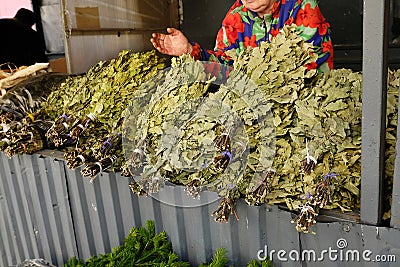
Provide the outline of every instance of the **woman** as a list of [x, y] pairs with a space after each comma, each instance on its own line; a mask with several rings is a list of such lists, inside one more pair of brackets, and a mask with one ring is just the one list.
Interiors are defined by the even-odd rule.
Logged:
[[311, 69], [316, 68], [320, 71], [328, 71], [333, 68], [333, 49], [330, 34], [330, 26], [321, 13], [318, 4], [318, 0], [237, 0], [228, 12], [217, 35], [216, 45], [214, 50], [206, 50], [202, 48], [195, 42], [189, 42], [182, 32], [176, 29], [172, 28], [167, 29], [168, 34], [153, 33], [150, 41], [157, 50], [162, 53], [174, 56], [179, 56], [186, 53], [190, 53], [196, 60], [211, 61], [218, 61], [222, 63], [229, 64], [233, 63], [231, 59], [227, 54], [228, 51], [235, 49], [236, 54], [240, 53], [245, 47], [250, 46], [254, 47], [258, 46], [260, 42], [269, 41], [278, 34], [280, 29], [285, 25], [296, 24], [301, 37], [306, 41], [313, 44], [314, 52], [318, 54], [318, 60], [314, 63], [307, 66]]

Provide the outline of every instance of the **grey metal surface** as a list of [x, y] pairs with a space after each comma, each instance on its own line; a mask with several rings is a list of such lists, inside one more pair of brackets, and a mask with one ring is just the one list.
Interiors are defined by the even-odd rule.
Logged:
[[[348, 242], [348, 249], [358, 249], [362, 248], [362, 243], [359, 232], [360, 232], [360, 226], [355, 224], [345, 223], [340, 224], [338, 223], [329, 223], [327, 224], [317, 224], [314, 228], [316, 234], [301, 235], [301, 251], [308, 250], [315, 251], [317, 260], [309, 261], [306, 266], [321, 266], [321, 264], [331, 267], [338, 266], [365, 266], [360, 264], [360, 262], [338, 261], [340, 260], [334, 261], [330, 260], [329, 255], [324, 255], [323, 259], [322, 261], [321, 252], [330, 248], [333, 250], [338, 250], [337, 243], [338, 240], [343, 239]], [[331, 259], [334, 259], [335, 254], [332, 253]]]
[[77, 252], [70, 212], [67, 188], [63, 163], [49, 158], [45, 160], [38, 155], [30, 156], [26, 155], [18, 156], [8, 159], [4, 154], [0, 152], [0, 242], [1, 266], [15, 265], [28, 258], [45, 258], [57, 265], [62, 263], [71, 255]]
[[[316, 234], [301, 235], [301, 251], [307, 250], [316, 251], [317, 261], [311, 261], [305, 262], [303, 266], [311, 267], [324, 266], [328, 267], [341, 266], [352, 266], [356, 267], [365, 266], [399, 266], [400, 254], [399, 233], [398, 229], [394, 229], [357, 224], [345, 223], [330, 223], [326, 224], [320, 223], [314, 227]], [[325, 254], [322, 261], [318, 260], [321, 256], [322, 250], [333, 251], [330, 257], [329, 253]], [[385, 261], [378, 261], [385, 259]]]
[[[396, 155], [394, 165], [393, 191], [392, 193], [391, 214], [391, 223], [390, 221], [391, 226], [396, 228], [400, 228], [400, 151], [400, 138], [398, 138], [397, 137], [396, 144]], [[399, 137], [400, 135], [400, 127], [398, 127], [397, 130], [397, 136]], [[400, 125], [400, 115], [398, 118], [398, 125]], [[400, 105], [400, 99], [399, 101], [399, 107]]]
[[[195, 266], [201, 263], [209, 262], [217, 249], [223, 247], [227, 249], [230, 262], [236, 266], [244, 266], [252, 259], [257, 259], [257, 252], [269, 242], [275, 245], [276, 249], [294, 249], [299, 247], [298, 240], [298, 233], [290, 222], [292, 218], [291, 214], [280, 210], [276, 207], [250, 207], [242, 200], [237, 204], [238, 222], [232, 217], [229, 223], [216, 223], [210, 214], [217, 208], [219, 201], [208, 201], [211, 199], [204, 199], [204, 205], [199, 205], [192, 207], [181, 207], [182, 199], [186, 194], [181, 187], [176, 186], [173, 193], [168, 200], [150, 197], [137, 197], [130, 192], [128, 178], [122, 177], [118, 174], [106, 173], [98, 177], [91, 183], [80, 175], [79, 170], [66, 170], [70, 194], [72, 215], [74, 220], [79, 257], [87, 259], [91, 256], [111, 251], [111, 249], [121, 243], [132, 227], [138, 227], [144, 225], [147, 220], [154, 220], [157, 232], [165, 230], [169, 236], [174, 250], [182, 260], [190, 261]], [[292, 263], [284, 266], [297, 266]], [[178, 206], [172, 204], [172, 198]]]
[[361, 189], [361, 220], [366, 223], [375, 225], [381, 223], [382, 213], [382, 188], [384, 172], [384, 168], [385, 130], [387, 74], [387, 34], [388, 16], [389, 0], [378, 1], [374, 0], [364, 0], [363, 53], [363, 90], [362, 99], [363, 107], [362, 114], [363, 118], [362, 129], [362, 151], [361, 174], [362, 178]]
[[113, 247], [117, 246], [123, 242], [124, 238], [129, 232], [130, 228], [140, 223], [136, 210], [138, 207], [134, 204], [129, 189], [127, 181], [120, 180], [116, 180], [114, 174], [104, 174], [96, 179], [93, 184], [89, 182], [89, 179], [84, 179], [78, 170], [66, 170], [70, 196], [72, 216], [74, 221], [77, 244], [78, 244], [78, 254], [81, 259], [88, 259], [91, 255], [103, 254], [110, 251]]
[[[356, 250], [361, 253], [367, 249], [372, 251], [373, 255], [394, 255], [400, 260], [399, 248], [400, 230], [394, 229], [373, 227], [351, 222], [317, 223], [312, 229], [316, 234], [299, 234], [290, 222], [294, 215], [290, 212], [282, 210], [277, 206], [248, 206], [243, 200], [239, 201], [236, 208], [239, 218], [238, 222], [232, 217], [229, 223], [216, 223], [210, 215], [217, 207], [218, 201], [203, 200], [205, 204], [192, 207], [180, 207], [185, 193], [182, 187], [175, 187], [174, 192], [169, 192], [169, 200], [149, 197], [138, 197], [132, 194], [128, 187], [129, 180], [117, 174], [107, 173], [100, 176], [91, 183], [79, 174], [79, 170], [75, 171], [66, 170], [71, 196], [71, 204], [77, 237], [79, 256], [86, 259], [92, 255], [107, 252], [127, 235], [131, 227], [143, 226], [146, 220], [154, 220], [157, 231], [165, 230], [169, 236], [175, 252], [184, 260], [190, 261], [193, 266], [210, 261], [212, 256], [218, 248], [223, 247], [227, 249], [230, 263], [236, 266], [245, 266], [252, 259], [256, 259], [260, 250], [270, 252], [275, 249], [273, 256], [275, 266], [339, 266], [396, 266], [396, 263], [381, 263], [360, 261], [331, 260], [325, 255], [324, 261], [308, 261], [280, 260], [277, 256], [277, 252], [282, 250], [288, 253], [295, 251], [314, 250], [319, 257], [322, 250], [331, 248], [337, 250], [337, 241], [344, 238], [349, 245], [343, 249], [343, 254], [348, 250]], [[175, 199], [178, 206], [172, 205], [171, 199]], [[114, 243], [110, 241], [111, 235], [115, 238]]]
[[[330, 260], [326, 253], [323, 261], [314, 260], [296, 261], [289, 257], [312, 249], [319, 257], [324, 249], [337, 249], [337, 241], [344, 238], [348, 245], [342, 251], [356, 250], [361, 253], [368, 248], [375, 255], [394, 255], [400, 261], [400, 229], [369, 226], [352, 222], [317, 223], [312, 229], [316, 234], [299, 234], [290, 222], [294, 215], [275, 206], [249, 206], [241, 199], [236, 208], [239, 218], [238, 222], [232, 217], [229, 223], [216, 223], [210, 215], [217, 207], [218, 203], [210, 194], [203, 198], [203, 204], [192, 207], [181, 207], [185, 192], [182, 187], [175, 187], [168, 192], [168, 202], [165, 198], [139, 197], [132, 194], [128, 186], [129, 179], [113, 173], [105, 173], [96, 178], [93, 183], [81, 176], [79, 170], [72, 171], [66, 168], [64, 161], [55, 161], [51, 158], [42, 158], [38, 155], [16, 156], [9, 160], [1, 152], [0, 162], [0, 266], [13, 266], [27, 258], [43, 258], [52, 263], [59, 266], [72, 256], [87, 259], [91, 256], [109, 252], [114, 247], [122, 243], [132, 227], [142, 226], [148, 220], [154, 220], [157, 232], [165, 230], [169, 236], [175, 251], [182, 260], [187, 260], [194, 266], [204, 262], [209, 262], [217, 249], [223, 247], [227, 249], [230, 263], [236, 266], [244, 266], [251, 260], [274, 251], [273, 258], [275, 266], [371, 266], [399, 266], [394, 262], [379, 263], [375, 262]], [[278, 257], [278, 251], [284, 251], [283, 259]], [[178, 206], [172, 205], [172, 199], [176, 202]]]

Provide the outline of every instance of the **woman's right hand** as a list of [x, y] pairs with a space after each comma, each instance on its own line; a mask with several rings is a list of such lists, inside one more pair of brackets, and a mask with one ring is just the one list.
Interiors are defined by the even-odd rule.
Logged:
[[167, 34], [157, 33], [153, 33], [150, 40], [154, 47], [161, 53], [173, 56], [179, 56], [183, 54], [190, 53], [192, 52], [192, 46], [182, 32], [174, 28], [167, 28]]

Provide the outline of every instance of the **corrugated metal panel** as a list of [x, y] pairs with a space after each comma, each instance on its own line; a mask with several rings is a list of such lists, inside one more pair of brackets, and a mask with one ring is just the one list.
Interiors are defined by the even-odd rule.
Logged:
[[[181, 187], [176, 187], [170, 191], [168, 203], [152, 197], [138, 197], [132, 194], [128, 186], [129, 180], [117, 174], [107, 173], [97, 177], [92, 184], [80, 175], [79, 170], [67, 170], [67, 177], [70, 190], [71, 207], [74, 219], [79, 255], [86, 260], [91, 256], [111, 251], [112, 248], [121, 243], [132, 227], [143, 226], [146, 220], [154, 220], [157, 232], [165, 230], [169, 236], [175, 252], [184, 260], [188, 260], [195, 266], [201, 263], [209, 262], [217, 249], [223, 247], [227, 249], [231, 263], [237, 266], [243, 266], [251, 259], [256, 259], [258, 250], [263, 249], [268, 242], [276, 245], [277, 249], [299, 248], [298, 234], [290, 222], [292, 218], [290, 213], [281, 211], [276, 207], [267, 208], [263, 207], [250, 207], [243, 201], [239, 201], [237, 208], [239, 222], [233, 218], [229, 223], [223, 224], [215, 222], [210, 214], [216, 209], [219, 203], [215, 201], [208, 204], [192, 207], [181, 207], [182, 199], [186, 194]], [[209, 203], [211, 198], [202, 200], [206, 203]], [[177, 206], [170, 204], [176, 202]]]
[[44, 159], [37, 155], [30, 156], [28, 155], [18, 156], [8, 159], [4, 154], [0, 153], [0, 227], [0, 249], [2, 256], [3, 266], [14, 265], [28, 258], [44, 258], [56, 264], [62, 264], [69, 256], [77, 253], [70, 210], [63, 162], [58, 162], [51, 159]]
[[[266, 206], [250, 207], [242, 199], [237, 203], [238, 222], [232, 217], [229, 223], [223, 224], [215, 222], [210, 214], [217, 208], [218, 203], [212, 194], [205, 194], [201, 199], [201, 203], [192, 207], [183, 207], [182, 203], [188, 202], [182, 187], [168, 187], [159, 194], [164, 198], [138, 197], [132, 194], [128, 185], [129, 179], [113, 173], [105, 173], [96, 178], [92, 184], [77, 171], [73, 171], [66, 168], [64, 161], [56, 161], [50, 158], [42, 158], [38, 155], [17, 156], [9, 159], [0, 153], [0, 266], [14, 265], [28, 258], [43, 258], [59, 266], [72, 256], [87, 259], [91, 256], [109, 252], [121, 243], [132, 227], [143, 226], [146, 220], [154, 220], [158, 232], [165, 230], [169, 236], [175, 252], [184, 260], [189, 261], [194, 266], [204, 262], [209, 262], [217, 249], [223, 247], [227, 249], [231, 265], [244, 266], [252, 259], [256, 259], [259, 251], [270, 253], [274, 250], [273, 258], [275, 266], [384, 266], [399, 266], [392, 262], [380, 263], [374, 262], [330, 260], [327, 253], [323, 261], [296, 261], [289, 258], [291, 251], [301, 253], [306, 250], [314, 250], [319, 257], [322, 250], [337, 249], [337, 240], [344, 239], [347, 243], [346, 250], [371, 250], [374, 255], [393, 255], [400, 259], [400, 229], [369, 226], [350, 222], [318, 223], [313, 227], [314, 234], [299, 234], [290, 222], [293, 216], [291, 212], [282, 210], [277, 206]], [[278, 258], [278, 253], [281, 249], [286, 252], [287, 261]]]
[[[361, 252], [365, 249], [371, 250], [374, 255], [389, 253], [397, 255], [399, 245], [395, 242], [385, 242], [382, 236], [387, 235], [392, 240], [400, 239], [400, 232], [387, 228], [377, 228], [349, 222], [325, 223], [317, 223], [313, 228], [314, 234], [299, 234], [290, 222], [294, 215], [290, 212], [284, 211], [275, 206], [268, 206], [250, 207], [242, 199], [237, 203], [238, 222], [232, 217], [229, 223], [223, 224], [215, 222], [210, 215], [217, 207], [218, 203], [210, 196], [202, 201], [208, 204], [191, 207], [181, 207], [185, 193], [180, 186], [163, 193], [167, 196], [161, 200], [150, 197], [137, 197], [130, 192], [128, 185], [128, 179], [111, 173], [104, 174], [94, 180], [93, 184], [81, 176], [78, 171], [67, 171], [67, 176], [71, 190], [72, 208], [76, 224], [77, 233], [82, 233], [77, 239], [80, 254], [86, 259], [93, 255], [110, 251], [115, 244], [122, 241], [124, 236], [128, 234], [130, 228], [144, 225], [146, 220], [154, 220], [158, 231], [165, 230], [169, 236], [175, 252], [179, 255], [182, 260], [186, 260], [195, 266], [201, 263], [209, 262], [217, 249], [223, 247], [227, 249], [230, 263], [236, 266], [244, 266], [251, 260], [257, 258], [257, 253], [261, 250], [275, 250], [274, 259], [275, 266], [338, 266], [390, 266], [394, 263], [384, 263], [380, 265], [359, 261], [346, 262], [338, 260], [332, 262], [326, 254], [323, 261], [282, 261], [276, 258], [278, 250], [283, 250], [287, 252], [294, 251], [314, 250], [318, 253], [325, 249], [337, 249], [337, 241], [344, 238], [348, 244], [348, 249], [355, 249]], [[375, 234], [381, 230], [381, 237]], [[114, 235], [114, 241], [109, 240]], [[76, 219], [78, 215], [82, 219]]]
[[[104, 174], [96, 179], [94, 183], [90, 183], [88, 179], [84, 179], [78, 170], [74, 171], [66, 170], [67, 175], [71, 202], [71, 208], [75, 226], [75, 230], [79, 256], [86, 259], [93, 255], [109, 252], [113, 247], [117, 246], [123, 242], [124, 238], [129, 232], [130, 228], [134, 225], [135, 220], [133, 208], [130, 197], [128, 184], [117, 184], [118, 181], [114, 178], [114, 174]], [[120, 186], [125, 187], [126, 192], [121, 192]]]

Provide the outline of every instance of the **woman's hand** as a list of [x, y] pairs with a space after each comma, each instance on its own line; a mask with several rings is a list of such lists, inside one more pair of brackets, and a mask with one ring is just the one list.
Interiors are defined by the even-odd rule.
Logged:
[[174, 28], [167, 28], [168, 34], [157, 33], [153, 33], [150, 40], [154, 47], [161, 53], [173, 56], [179, 56], [183, 54], [190, 53], [192, 52], [192, 47], [188, 40], [181, 31]]

